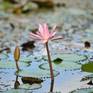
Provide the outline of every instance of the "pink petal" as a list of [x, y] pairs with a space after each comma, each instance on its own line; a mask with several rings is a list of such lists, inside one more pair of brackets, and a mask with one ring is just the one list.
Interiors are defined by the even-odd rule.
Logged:
[[63, 36], [56, 36], [52, 38], [50, 39], [52, 40], [56, 40], [63, 39]]
[[47, 24], [43, 24], [44, 33], [43, 40], [44, 38], [45, 42], [48, 41], [48, 40], [50, 36], [49, 30], [48, 29], [48, 25]]
[[45, 37], [46, 35], [48, 37], [50, 33], [49, 32], [48, 25], [46, 23], [42, 26], [44, 26]]
[[42, 37], [39, 31], [37, 31], [36, 34]]
[[57, 26], [56, 25], [54, 26], [53, 27], [51, 31], [54, 32], [56, 31]]
[[42, 39], [42, 37], [38, 35], [31, 32], [30, 31], [30, 35], [34, 37], [34, 38], [41, 39]]
[[38, 38], [37, 40], [37, 38], [30, 35], [31, 39], [35, 41], [40, 40], [42, 40]]
[[55, 36], [56, 32], [51, 32], [50, 37], [51, 37]]
[[55, 36], [56, 32], [56, 25], [52, 28], [50, 36], [51, 37]]
[[39, 31], [42, 37], [44, 36], [44, 30], [42, 25], [40, 23], [39, 26]]

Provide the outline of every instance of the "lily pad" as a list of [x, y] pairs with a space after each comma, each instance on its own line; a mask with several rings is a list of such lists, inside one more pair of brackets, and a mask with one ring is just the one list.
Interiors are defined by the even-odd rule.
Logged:
[[21, 79], [24, 84], [31, 84], [29, 85], [36, 84], [40, 84], [44, 81], [38, 78], [26, 77], [22, 77]]
[[89, 36], [85, 37], [81, 38], [81, 39], [83, 42], [88, 41], [92, 42], [93, 41], [92, 36]]
[[52, 56], [52, 60], [57, 59], [55, 58], [60, 58], [64, 60], [65, 61], [75, 61], [73, 62], [77, 61], [81, 61], [85, 59], [86, 59], [86, 57], [82, 55], [80, 55], [69, 53], [65, 53], [67, 54], [57, 54]]
[[18, 87], [21, 89], [26, 89], [31, 90], [38, 89], [42, 87], [41, 84], [31, 84], [33, 85], [26, 84], [22, 84]]
[[[80, 69], [81, 65], [73, 61], [63, 61], [62, 63], [58, 64], [52, 63], [54, 69], [57, 68], [55, 69], [60, 68], [64, 70], [69, 70]], [[43, 69], [48, 70], [49, 68], [49, 67], [48, 63], [44, 63], [39, 66], [42, 70]]]
[[[8, 62], [2, 62], [1, 60], [0, 65], [0, 69], [12, 69], [16, 68], [16, 66], [15, 62], [12, 61]], [[19, 67], [24, 67], [28, 66], [28, 64], [24, 62], [19, 62], [18, 65], [19, 63]]]
[[29, 57], [21, 57], [19, 61], [24, 62], [31, 62], [31, 59], [33, 58]]
[[[45, 70], [38, 68], [34, 69], [34, 70], [30, 68], [25, 70], [20, 71], [17, 73], [15, 73], [19, 76], [24, 77], [30, 77], [43, 78], [50, 78], [50, 71], [49, 70]], [[55, 78], [58, 74], [59, 76], [59, 72], [55, 71], [54, 72], [54, 76]]]
[[[19, 61], [20, 62], [26, 62], [24, 63], [32, 62], [30, 61], [34, 58], [32, 56], [28, 56], [24, 54], [25, 55], [21, 55]], [[9, 61], [14, 61], [14, 59], [13, 55], [10, 54], [9, 57]]]
[[57, 58], [52, 61], [56, 64], [58, 64], [62, 63], [63, 60], [61, 58]]
[[0, 53], [0, 59], [7, 59], [8, 57], [8, 55], [4, 53]]
[[83, 64], [81, 68], [82, 71], [89, 72], [93, 73], [93, 62], [88, 62], [90, 63]]
[[89, 74], [91, 75], [84, 76], [81, 80], [81, 81], [92, 80], [93, 80], [93, 74]]
[[93, 88], [80, 88], [82, 89], [78, 89], [71, 92], [69, 93], [93, 93]]
[[24, 89], [10, 89], [12, 90], [8, 90], [2, 93], [29, 93], [29, 91]]

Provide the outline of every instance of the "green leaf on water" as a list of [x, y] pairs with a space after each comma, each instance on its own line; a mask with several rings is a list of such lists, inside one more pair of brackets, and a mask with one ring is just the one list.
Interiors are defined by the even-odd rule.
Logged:
[[24, 89], [11, 89], [9, 90], [8, 90], [2, 93], [29, 93], [29, 91]]
[[42, 87], [41, 84], [31, 84], [33, 85], [26, 84], [22, 84], [18, 87], [21, 89], [25, 89], [32, 90], [38, 89]]
[[57, 58], [52, 61], [56, 64], [58, 64], [62, 63], [63, 60], [61, 58]]
[[93, 62], [88, 62], [90, 63], [83, 64], [81, 68], [82, 71], [89, 72], [93, 73]]
[[[52, 63], [54, 69], [56, 69], [60, 68], [64, 70], [71, 70], [80, 69], [81, 67], [81, 65], [73, 61], [63, 61], [59, 64]], [[49, 64], [47, 63], [43, 63], [39, 66], [41, 69], [48, 70], [49, 70]]]
[[68, 93], [93, 93], [93, 88], [82, 88], [80, 89], [75, 90], [71, 92]]
[[[80, 55], [72, 53], [64, 53], [62, 54], [56, 54], [51, 56], [51, 59], [54, 60], [57, 58], [59, 58], [65, 61], [75, 61], [73, 62], [77, 61], [80, 62], [78, 61], [86, 60], [88, 58], [86, 56], [82, 55]], [[47, 57], [46, 57], [43, 59], [47, 59]]]
[[[50, 70], [46, 70], [38, 68], [32, 69], [34, 68], [27, 68], [27, 69], [19, 71], [19, 72], [15, 74], [22, 77], [30, 77], [43, 78], [50, 78]], [[54, 76], [55, 78], [58, 74], [59, 76], [59, 72], [55, 71], [54, 72]]]
[[[16, 68], [15, 62], [11, 61], [5, 62], [0, 61], [0, 69], [12, 69]], [[25, 67], [29, 65], [28, 63], [24, 62], [19, 62], [19, 67]]]

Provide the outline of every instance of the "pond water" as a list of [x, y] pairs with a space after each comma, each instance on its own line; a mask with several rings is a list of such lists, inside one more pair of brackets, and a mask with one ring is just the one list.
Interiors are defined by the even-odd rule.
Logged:
[[[42, 23], [47, 22], [50, 28], [54, 25], [57, 24], [58, 33], [59, 35], [63, 35], [65, 37], [61, 40], [57, 40], [51, 41], [49, 43], [49, 47], [51, 54], [52, 61], [54, 72], [55, 80], [54, 89], [54, 93], [93, 93], [93, 88], [92, 90], [93, 85], [89, 85], [86, 83], [88, 83], [90, 79], [83, 80], [81, 79], [89, 75], [91, 75], [92, 79], [93, 79], [92, 73], [90, 73], [81, 71], [81, 68], [82, 64], [89, 63], [87, 62], [92, 61], [93, 55], [93, 40], [92, 38], [93, 34], [92, 30], [93, 26], [93, 17], [90, 11], [80, 10], [81, 9], [65, 8], [62, 7], [58, 8], [57, 7], [53, 10], [46, 10], [44, 9], [32, 11], [31, 13], [24, 15], [26, 14], [20, 15], [15, 15], [11, 13], [4, 12], [4, 11], [0, 12], [0, 40], [1, 42], [0, 47], [4, 49], [4, 48], [9, 47], [11, 51], [8, 53], [4, 51], [0, 53], [0, 93], [48, 93], [50, 88], [50, 76], [48, 62], [46, 53], [45, 48], [41, 42], [35, 42], [35, 48], [29, 51], [22, 51], [22, 49], [21, 45], [26, 42], [30, 40], [29, 33], [34, 30], [37, 29], [39, 23]], [[16, 45], [19, 45], [21, 50], [21, 56], [19, 62], [19, 66], [21, 70], [17, 73], [16, 72], [16, 67], [15, 62], [13, 56]], [[30, 84], [25, 84], [22, 80], [23, 77], [28, 77], [39, 78], [37, 79], [43, 80], [43, 82]], [[87, 48], [84, 47], [84, 42], [87, 41], [91, 43], [91, 47], [87, 49]], [[62, 59], [62, 62], [58, 63], [59, 64], [53, 62], [53, 60], [57, 59], [58, 58]], [[14, 89], [16, 85], [18, 89]]]

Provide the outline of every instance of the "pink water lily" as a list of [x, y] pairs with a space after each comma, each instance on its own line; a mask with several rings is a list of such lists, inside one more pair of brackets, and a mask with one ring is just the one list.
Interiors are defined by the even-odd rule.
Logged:
[[32, 39], [35, 40], [40, 40], [44, 43], [48, 42], [49, 40], [53, 40], [62, 38], [62, 36], [58, 36], [58, 37], [55, 36], [56, 32], [56, 26], [53, 27], [51, 31], [49, 31], [48, 26], [47, 24], [42, 24], [44, 25], [39, 24], [39, 28], [37, 32], [36, 33], [32, 33], [32, 31], [30, 34]]
[[50, 92], [52, 93], [53, 92], [54, 80], [54, 76], [53, 69], [52, 65], [51, 58], [48, 45], [48, 41], [50, 40], [54, 40], [58, 39], [63, 38], [62, 36], [58, 36], [58, 37], [55, 36], [56, 32], [55, 28], [56, 30], [56, 26], [53, 27], [51, 31], [49, 31], [48, 26], [47, 24], [46, 24], [41, 25], [40, 23], [38, 31], [36, 33], [32, 33], [32, 31], [30, 34], [32, 39], [35, 40], [41, 40], [45, 45], [47, 53], [49, 66], [50, 68], [50, 73], [51, 81]]

